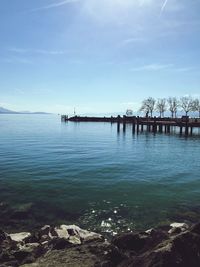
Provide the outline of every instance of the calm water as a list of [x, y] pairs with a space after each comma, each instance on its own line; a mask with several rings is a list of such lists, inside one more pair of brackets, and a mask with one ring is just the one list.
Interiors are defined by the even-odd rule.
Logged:
[[50, 115], [0, 115], [0, 202], [6, 202], [17, 210], [27, 205], [31, 208], [31, 214], [28, 218], [29, 224], [58, 223], [62, 222], [79, 224], [84, 227], [101, 231], [112, 231], [116, 232], [130, 228], [145, 228], [175, 220], [194, 218], [199, 213], [200, 195], [200, 140], [199, 136], [187, 138], [181, 137], [175, 134], [170, 135], [162, 134], [141, 133], [137, 135], [132, 134], [131, 128], [127, 127], [126, 132], [117, 133], [117, 125], [106, 123], [60, 123], [60, 116]]

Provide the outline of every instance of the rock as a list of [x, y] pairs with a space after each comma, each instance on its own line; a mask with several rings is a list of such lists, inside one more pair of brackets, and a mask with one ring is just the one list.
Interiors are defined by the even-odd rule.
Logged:
[[[72, 267], [90, 266], [97, 267], [181, 267], [200, 267], [200, 255], [199, 251], [200, 245], [200, 223], [189, 228], [186, 224], [171, 224], [172, 233], [168, 234], [168, 227], [164, 230], [160, 229], [150, 229], [150, 231], [137, 233], [127, 233], [114, 236], [111, 242], [103, 242], [102, 236], [98, 234], [84, 230], [75, 225], [63, 225], [54, 228], [48, 225], [33, 233], [24, 239], [27, 233], [19, 233], [14, 235], [21, 235], [21, 238], [14, 236], [13, 240], [4, 232], [0, 230], [0, 262], [5, 264], [1, 266], [16, 266], [27, 264], [23, 266], [33, 266], [44, 267], [48, 266], [65, 267], [65, 266]], [[29, 242], [34, 238], [38, 239], [38, 242]], [[28, 263], [35, 262], [32, 264]]]
[[190, 227], [185, 223], [174, 223], [170, 224], [170, 227], [173, 227], [167, 232], [170, 234], [177, 234], [188, 229]]
[[120, 249], [127, 250], [131, 250], [137, 252], [143, 249], [146, 243], [147, 237], [148, 239], [148, 234], [129, 233], [128, 233], [127, 233], [116, 236], [112, 239], [112, 243]]
[[146, 246], [142, 253], [138, 253], [128, 260], [124, 261], [119, 267], [136, 267], [134, 266], [141, 267], [152, 267], [156, 266], [169, 267], [200, 267], [200, 256], [199, 252], [200, 242], [200, 235], [197, 234], [190, 231], [184, 231], [157, 244], [158, 245], [152, 244], [150, 246]]
[[198, 223], [194, 225], [191, 227], [191, 232], [193, 232], [200, 235], [200, 223]]
[[27, 257], [31, 257], [32, 256], [31, 252], [24, 250], [18, 250], [20, 251], [15, 251], [13, 254], [16, 260], [20, 263], [24, 262], [24, 261]]
[[[77, 238], [83, 242], [88, 242], [100, 239], [102, 240], [102, 235], [96, 233], [81, 229], [81, 228], [75, 225], [68, 225], [70, 226], [65, 225], [61, 225], [59, 228], [63, 230], [59, 232], [65, 235], [65, 231], [67, 231], [69, 240], [76, 240], [71, 238], [73, 237], [71, 236], [76, 236]], [[57, 229], [54, 230], [57, 231]]]
[[167, 232], [172, 235], [181, 233], [182, 232], [181, 228], [177, 227], [173, 228], [172, 228]]
[[31, 252], [32, 252], [37, 249], [40, 245], [39, 243], [30, 243], [23, 245], [24, 246], [20, 245], [19, 244], [19, 249], [24, 251]]
[[43, 243], [43, 242], [47, 241], [47, 242], [52, 239], [54, 238], [52, 236], [52, 238], [48, 236], [50, 235], [44, 235], [42, 236], [41, 237], [39, 241]]
[[12, 240], [17, 242], [21, 242], [25, 240], [27, 238], [31, 236], [31, 233], [27, 232], [20, 232], [22, 233], [17, 233], [11, 234], [9, 235]]
[[61, 250], [51, 250], [53, 251], [47, 253], [42, 257], [37, 260], [34, 264], [27, 264], [22, 267], [67, 267], [98, 267], [103, 266], [102, 264], [107, 262], [107, 267], [116, 267], [116, 265], [113, 265], [110, 261], [105, 254], [109, 249], [110, 245], [105, 245], [104, 242], [98, 242], [94, 241], [89, 243], [83, 244], [79, 246], [71, 246]]
[[72, 246], [72, 244], [65, 238], [56, 238], [52, 239], [48, 244], [48, 247], [53, 250], [61, 250]]
[[50, 231], [50, 227], [51, 229], [50, 225], [46, 225], [42, 227], [39, 232], [41, 236], [42, 235], [48, 235]]
[[68, 240], [71, 244], [78, 245], [82, 244], [81, 243], [80, 237], [78, 236], [70, 236]]
[[56, 227], [54, 228], [56, 233], [59, 238], [62, 238], [69, 239], [70, 235], [69, 234], [66, 226], [64, 225], [59, 226], [61, 227]]
[[119, 265], [119, 263], [127, 258], [118, 248], [112, 245], [110, 245], [108, 250], [106, 254], [105, 255], [106, 263], [108, 264], [109, 262], [109, 265], [106, 265], [110, 267], [111, 266], [117, 266], [118, 263]]
[[1, 230], [0, 231], [0, 245], [1, 243], [1, 242], [7, 239], [7, 234]]
[[98, 234], [94, 232], [89, 232], [91, 231], [84, 230], [80, 228], [79, 229], [79, 235], [81, 239], [85, 242], [88, 242], [96, 240], [103, 240], [103, 239], [102, 235]]
[[19, 265], [17, 260], [11, 260], [7, 262], [2, 265], [0, 265], [0, 267], [18, 267]]
[[155, 230], [152, 228], [147, 230], [146, 229], [145, 233], [149, 234], [153, 234], [151, 233]]
[[169, 225], [173, 228], [180, 228], [187, 229], [190, 227], [185, 223], [176, 223], [176, 222]]

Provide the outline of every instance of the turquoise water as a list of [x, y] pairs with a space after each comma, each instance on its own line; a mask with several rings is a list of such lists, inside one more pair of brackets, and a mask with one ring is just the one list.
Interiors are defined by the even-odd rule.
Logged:
[[129, 229], [141, 229], [165, 223], [172, 220], [185, 220], [198, 217], [200, 196], [200, 138], [196, 136], [186, 138], [180, 137], [176, 134], [167, 135], [146, 133], [132, 134], [131, 126], [127, 126], [126, 132], [117, 133], [117, 125], [108, 123], [61, 123], [58, 115], [0, 115], [0, 202], [5, 202], [17, 209], [26, 204], [31, 206], [31, 216], [28, 217], [29, 225], [48, 223], [75, 223], [94, 230], [110, 232], [117, 232]]

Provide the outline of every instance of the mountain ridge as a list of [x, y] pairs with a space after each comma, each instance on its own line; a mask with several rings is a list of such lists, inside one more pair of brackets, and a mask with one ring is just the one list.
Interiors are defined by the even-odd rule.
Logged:
[[41, 112], [37, 112], [23, 111], [19, 111], [19, 112], [7, 109], [3, 107], [0, 107], [0, 114], [50, 114], [52, 113]]

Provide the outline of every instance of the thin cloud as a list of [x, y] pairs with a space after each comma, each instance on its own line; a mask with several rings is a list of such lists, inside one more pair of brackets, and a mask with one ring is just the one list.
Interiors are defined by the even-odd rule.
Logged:
[[3, 62], [11, 64], [13, 63], [26, 64], [32, 64], [34, 63], [30, 60], [29, 59], [20, 57], [21, 58], [17, 57], [12, 57], [8, 58], [4, 58], [3, 61]]
[[138, 37], [132, 37], [134, 38], [129, 38], [122, 41], [120, 45], [121, 46], [125, 46], [130, 44], [144, 41], [144, 38]]
[[174, 64], [148, 64], [150, 65], [146, 65], [139, 67], [129, 69], [132, 71], [159, 71], [164, 69], [168, 69], [174, 66], [172, 65]]
[[15, 48], [9, 48], [8, 51], [19, 54], [23, 54], [32, 53], [37, 54], [52, 55], [61, 55], [66, 54], [66, 51], [60, 50], [51, 50], [35, 49], [31, 49]]
[[54, 3], [44, 6], [30, 10], [33, 12], [44, 10], [55, 8], [65, 5], [72, 3], [79, 2], [79, 0], [66, 0], [64, 1], [59, 2], [55, 3]]
[[33, 52], [40, 54], [55, 55], [61, 55], [66, 53], [66, 51], [58, 50], [33, 50]]
[[161, 8], [160, 15], [162, 14], [165, 9], [166, 6], [168, 2], [168, 0], [165, 0]]
[[175, 72], [188, 72], [194, 70], [194, 68], [190, 67], [177, 67], [173, 65], [175, 64], [149, 64], [147, 65], [141, 66], [139, 67], [131, 68], [130, 71], [156, 71], [167, 70]]
[[29, 51], [27, 49], [15, 48], [8, 48], [7, 50], [11, 52], [13, 52], [21, 54], [27, 53]]
[[193, 70], [194, 70], [194, 68], [188, 67], [181, 67], [179, 68], [175, 68], [174, 71], [181, 72], [187, 72]]

